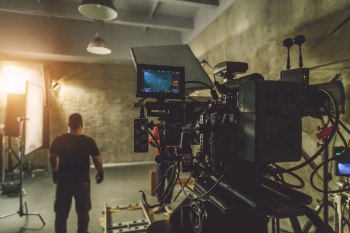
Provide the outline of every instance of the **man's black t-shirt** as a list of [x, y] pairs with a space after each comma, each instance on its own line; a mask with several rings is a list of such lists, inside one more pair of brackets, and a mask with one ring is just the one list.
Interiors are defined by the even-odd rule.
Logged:
[[88, 136], [82, 135], [75, 135], [67, 133], [56, 138], [53, 142], [50, 149], [50, 153], [54, 153], [59, 157], [58, 176], [58, 182], [75, 183], [86, 182], [90, 181], [89, 171], [90, 165], [90, 156], [96, 156], [100, 154], [96, 144], [94, 140]]

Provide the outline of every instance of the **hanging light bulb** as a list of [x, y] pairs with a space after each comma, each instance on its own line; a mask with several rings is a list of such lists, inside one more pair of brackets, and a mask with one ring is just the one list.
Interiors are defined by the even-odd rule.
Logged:
[[91, 19], [98, 20], [107, 21], [115, 19], [118, 15], [115, 7], [112, 1], [113, 0], [83, 0], [81, 4], [78, 8], [79, 12], [84, 16]]
[[111, 49], [109, 49], [105, 41], [101, 37], [99, 33], [96, 33], [95, 37], [88, 45], [86, 50], [91, 53], [101, 55], [107, 55], [111, 53]]

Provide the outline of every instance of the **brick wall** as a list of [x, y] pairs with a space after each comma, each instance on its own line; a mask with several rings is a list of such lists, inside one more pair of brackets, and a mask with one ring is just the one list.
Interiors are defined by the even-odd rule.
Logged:
[[84, 129], [85, 134], [95, 138], [105, 163], [135, 162], [138, 161], [149, 161], [153, 160], [153, 151], [147, 154], [134, 154], [133, 149], [133, 120], [138, 117], [138, 109], [133, 108], [133, 104], [138, 100], [135, 98], [136, 80], [136, 74], [132, 65], [106, 65], [84, 64], [62, 63], [52, 63], [49, 67], [49, 71], [51, 79], [58, 80], [61, 86], [55, 91], [51, 91], [50, 122], [50, 141], [60, 134], [67, 132], [67, 119], [70, 114], [76, 112], [81, 113], [84, 119]]

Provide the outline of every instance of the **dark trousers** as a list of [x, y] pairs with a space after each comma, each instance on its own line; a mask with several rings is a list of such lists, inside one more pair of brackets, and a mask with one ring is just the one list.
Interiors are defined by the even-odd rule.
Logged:
[[67, 233], [67, 220], [71, 206], [73, 196], [75, 201], [75, 208], [78, 218], [78, 233], [88, 233], [89, 215], [89, 210], [91, 209], [90, 186], [90, 182], [78, 183], [68, 183], [58, 182], [56, 189], [56, 197], [55, 201], [54, 208], [56, 214], [55, 225], [55, 233]]
[[[163, 196], [167, 194], [164, 194], [166, 185], [167, 183], [168, 185], [171, 177], [171, 173], [170, 171], [163, 182], [161, 182], [163, 177], [165, 174], [167, 170], [171, 165], [171, 163], [163, 162], [161, 163], [157, 163], [156, 166], [157, 188], [156, 197], [157, 195], [158, 202], [160, 202]], [[170, 204], [172, 199], [173, 194], [173, 190], [172, 190], [167, 198], [166, 198], [164, 203], [166, 204]]]

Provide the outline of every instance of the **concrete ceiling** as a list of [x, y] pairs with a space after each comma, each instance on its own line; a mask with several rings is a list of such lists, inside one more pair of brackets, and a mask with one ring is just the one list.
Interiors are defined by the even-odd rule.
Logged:
[[[114, 0], [118, 15], [117, 19], [103, 23], [93, 21], [81, 15], [77, 9], [82, 0], [0, 0], [0, 56], [7, 58], [22, 58], [40, 60], [47, 60], [102, 63], [123, 63], [131, 61], [130, 47], [154, 45], [163, 45], [188, 43], [193, 38], [235, 1], [233, 0]], [[86, 47], [98, 30], [113, 52], [109, 55], [94, 55], [87, 52]]]

